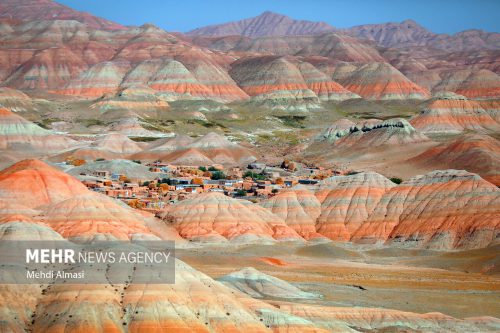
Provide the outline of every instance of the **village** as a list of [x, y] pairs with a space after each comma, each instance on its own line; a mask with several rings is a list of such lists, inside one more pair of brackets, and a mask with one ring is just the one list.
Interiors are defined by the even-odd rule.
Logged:
[[[295, 162], [284, 161], [280, 166], [271, 166], [257, 162], [249, 164], [245, 167], [227, 167], [217, 164], [202, 166], [174, 165], [158, 161], [144, 164], [149, 170], [152, 177], [135, 177], [122, 173], [113, 173], [108, 170], [88, 170], [77, 175], [88, 188], [92, 190], [120, 200], [131, 207], [152, 212], [156, 212], [171, 204], [184, 200], [190, 196], [205, 192], [219, 192], [231, 197], [244, 199], [257, 202], [275, 195], [280, 191], [298, 184], [306, 185], [315, 185], [322, 179], [341, 173], [335, 170], [318, 167], [307, 167]], [[132, 163], [141, 163], [139, 160]]]

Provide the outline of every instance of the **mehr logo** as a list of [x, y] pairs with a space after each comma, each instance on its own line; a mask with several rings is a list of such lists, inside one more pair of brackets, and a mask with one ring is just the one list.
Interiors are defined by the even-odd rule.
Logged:
[[75, 251], [72, 249], [26, 249], [26, 263], [42, 263], [46, 264], [59, 263], [63, 263], [68, 264], [77, 262], [74, 260], [75, 255]]
[[51, 249], [45, 248], [43, 249], [26, 249], [26, 264], [34, 263], [39, 264], [64, 264], [87, 263], [93, 264], [98, 263], [105, 263], [112, 264], [116, 263], [137, 264], [163, 264], [168, 263], [171, 253], [162, 251], [122, 251], [116, 252], [112, 250], [108, 251], [79, 251], [77, 256], [74, 249]]

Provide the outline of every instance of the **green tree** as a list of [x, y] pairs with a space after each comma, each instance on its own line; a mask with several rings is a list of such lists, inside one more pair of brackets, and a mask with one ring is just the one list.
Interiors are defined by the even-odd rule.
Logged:
[[238, 197], [243, 197], [247, 195], [247, 192], [246, 191], [242, 189], [238, 189], [235, 194]]
[[221, 171], [214, 171], [212, 172], [211, 173], [211, 179], [213, 180], [226, 179], [226, 175]]
[[401, 178], [393, 177], [389, 179], [391, 180], [391, 181], [396, 184], [401, 184], [402, 180]]
[[244, 175], [244, 178], [249, 177], [255, 180], [264, 180], [265, 178], [265, 176], [263, 174], [255, 173], [251, 171], [246, 171]]

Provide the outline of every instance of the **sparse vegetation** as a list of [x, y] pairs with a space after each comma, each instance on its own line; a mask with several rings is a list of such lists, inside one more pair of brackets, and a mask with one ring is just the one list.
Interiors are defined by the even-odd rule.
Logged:
[[150, 142], [158, 140], [158, 138], [156, 137], [130, 137], [130, 139], [136, 142]]
[[400, 178], [395, 177], [391, 177], [390, 179], [393, 183], [397, 184], [401, 184], [402, 183], [402, 179]]
[[306, 116], [294, 115], [284, 115], [282, 116], [277, 116], [275, 117], [283, 121], [283, 124], [289, 127], [298, 128], [305, 128], [305, 127], [303, 123], [306, 118]]
[[63, 121], [61, 119], [57, 118], [44, 118], [39, 121], [33, 122], [36, 124], [41, 127], [45, 129], [50, 129], [53, 122]]
[[85, 126], [87, 127], [96, 126], [105, 126], [106, 124], [106, 123], [99, 119], [81, 119], [80, 122], [81, 123]]

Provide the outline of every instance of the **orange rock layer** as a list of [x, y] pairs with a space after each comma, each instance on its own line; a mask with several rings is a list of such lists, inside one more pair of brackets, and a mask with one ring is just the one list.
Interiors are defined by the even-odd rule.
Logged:
[[0, 172], [0, 198], [5, 201], [23, 205], [30, 208], [33, 208], [67, 199], [77, 195], [87, 194], [89, 192], [86, 187], [81, 182], [69, 175], [57, 170], [38, 160], [24, 160]]
[[358, 241], [386, 241], [393, 244], [411, 244], [415, 246], [425, 246], [439, 248], [470, 248], [485, 247], [495, 239], [499, 230], [500, 222], [500, 192], [496, 186], [483, 180], [478, 176], [464, 171], [449, 170], [445, 171], [435, 171], [423, 176], [417, 176], [387, 191], [382, 197], [373, 212], [354, 234], [351, 240]]
[[285, 222], [279, 217], [259, 206], [244, 200], [239, 200], [227, 197], [223, 194], [214, 192], [206, 192], [165, 208], [158, 216], [175, 227], [181, 236], [189, 239], [203, 237], [221, 236], [227, 239], [231, 239], [246, 235], [271, 239], [287, 239], [291, 238], [299, 239], [300, 237], [294, 230], [287, 226]]
[[410, 162], [426, 168], [447, 168], [462, 169], [479, 174], [484, 179], [500, 187], [500, 142], [490, 136], [478, 134], [467, 134], [451, 142], [447, 142], [431, 148], [419, 155], [411, 159]]

